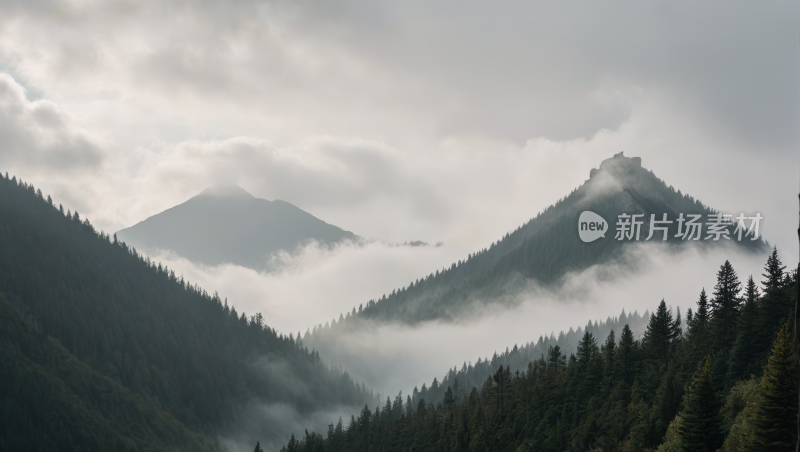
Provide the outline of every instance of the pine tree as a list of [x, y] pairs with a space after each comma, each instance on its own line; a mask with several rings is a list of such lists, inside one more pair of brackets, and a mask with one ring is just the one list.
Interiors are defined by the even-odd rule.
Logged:
[[764, 290], [766, 294], [780, 289], [783, 278], [783, 271], [786, 267], [782, 265], [782, 263], [778, 257], [777, 248], [773, 246], [773, 250], [771, 254], [768, 258], [767, 262], [764, 268], [767, 273], [761, 275], [767, 278], [762, 283], [764, 286]]
[[742, 307], [737, 330], [737, 337], [732, 348], [728, 376], [728, 385], [732, 385], [737, 379], [743, 378], [756, 371], [755, 364], [756, 355], [758, 351], [759, 323], [759, 313], [757, 304], [758, 294], [758, 289], [751, 275], [748, 279], [745, 291], [745, 301]]
[[257, 442], [256, 446], [255, 447], [254, 452], [263, 452], [263, 450], [260, 446], [260, 442]]
[[632, 332], [628, 324], [625, 324], [620, 338], [615, 357], [616, 373], [618, 377], [628, 384], [632, 384], [635, 369], [634, 366], [635, 340]]
[[798, 440], [797, 433], [797, 406], [798, 394], [797, 363], [793, 354], [791, 337], [788, 321], [781, 329], [775, 342], [761, 381], [761, 392], [753, 435], [754, 450], [761, 451], [789, 451], [794, 450]]
[[[764, 268], [766, 272], [763, 276], [767, 279], [762, 282], [764, 286], [764, 292], [759, 304], [759, 313], [760, 319], [758, 343], [761, 350], [768, 350], [776, 338], [780, 324], [786, 321], [791, 311], [793, 303], [785, 290], [783, 290], [786, 280], [783, 266], [778, 256], [777, 249], [774, 248]], [[763, 353], [760, 358], [765, 359], [767, 353]]]
[[615, 333], [613, 329], [612, 329], [609, 334], [604, 345], [602, 350], [603, 354], [604, 376], [609, 376], [613, 374], [614, 364], [614, 357], [616, 349], [616, 342]]
[[597, 342], [587, 328], [581, 341], [578, 343], [577, 354], [579, 369], [581, 372], [585, 372], [590, 365], [590, 362], [597, 350]]
[[713, 318], [715, 338], [716, 342], [720, 348], [724, 348], [730, 344], [735, 339], [734, 335], [736, 322], [738, 317], [741, 301], [739, 294], [741, 291], [741, 284], [735, 271], [727, 259], [717, 274], [717, 282], [714, 289], [713, 297], [711, 303]]
[[751, 274], [748, 279], [747, 284], [745, 288], [745, 302], [747, 303], [749, 302], [755, 304], [759, 297], [759, 290]]
[[722, 444], [723, 438], [719, 413], [720, 404], [715, 392], [713, 379], [708, 356], [706, 356], [695, 373], [686, 395], [686, 407], [681, 415], [682, 419], [680, 428], [683, 450], [687, 452], [713, 452]]
[[671, 310], [667, 308], [665, 301], [662, 299], [655, 313], [651, 314], [650, 321], [645, 332], [643, 341], [647, 351], [651, 358], [660, 360], [664, 364], [668, 361], [671, 343], [675, 340], [677, 334], [676, 325], [672, 316]]
[[697, 304], [697, 311], [693, 317], [691, 328], [692, 332], [698, 336], [703, 337], [707, 330], [710, 319], [709, 306], [706, 292], [704, 288], [701, 291]]

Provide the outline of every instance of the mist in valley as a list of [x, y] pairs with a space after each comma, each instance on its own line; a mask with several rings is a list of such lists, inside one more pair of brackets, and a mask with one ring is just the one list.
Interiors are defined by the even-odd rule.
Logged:
[[[724, 260], [730, 260], [742, 281], [751, 275], [758, 281], [767, 255], [750, 253], [732, 246], [684, 249], [679, 252], [658, 245], [642, 244], [628, 248], [625, 264], [594, 266], [583, 272], [568, 274], [558, 287], [543, 287], [531, 282], [526, 290], [509, 302], [487, 305], [476, 303], [470, 315], [451, 322], [427, 322], [414, 327], [395, 323], [379, 323], [358, 319], [359, 326], [347, 332], [325, 337], [332, 340], [303, 342], [307, 347], [316, 349], [325, 363], [348, 372], [355, 381], [365, 384], [384, 400], [388, 396], [393, 399], [400, 390], [405, 396], [438, 378], [440, 382], [449, 369], [489, 358], [510, 348], [586, 325], [588, 321], [602, 321], [619, 316], [624, 309], [627, 314], [652, 312], [663, 298], [675, 315], [679, 309], [685, 322], [688, 307], [694, 309], [700, 290], [713, 291], [717, 271]], [[400, 247], [374, 242], [366, 245], [344, 244], [331, 249], [310, 244], [294, 255], [276, 256], [284, 263], [282, 272], [267, 274], [232, 265], [204, 267], [166, 253], [156, 257], [190, 280], [216, 290], [240, 311], [263, 313], [267, 324], [286, 334], [304, 335], [316, 325], [328, 323], [361, 304], [403, 285], [433, 268], [444, 266], [463, 255], [464, 250], [445, 244], [439, 247]], [[283, 413], [280, 419], [291, 419], [291, 428], [285, 431], [300, 434], [305, 430], [323, 432], [341, 416], [346, 420], [362, 407], [343, 407], [339, 410], [298, 414], [289, 407], [254, 405], [252, 418], [269, 422], [273, 413]]]

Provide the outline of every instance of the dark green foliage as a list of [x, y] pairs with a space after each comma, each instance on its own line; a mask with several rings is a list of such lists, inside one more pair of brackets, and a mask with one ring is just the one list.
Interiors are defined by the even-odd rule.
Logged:
[[729, 261], [726, 260], [719, 270], [711, 304], [713, 320], [712, 325], [715, 339], [720, 347], [730, 347], [735, 337], [734, 335], [736, 323], [738, 319], [739, 311], [742, 300], [738, 297], [741, 290], [741, 284], [735, 271]]
[[680, 432], [682, 439], [683, 450], [687, 452], [713, 452], [722, 444], [723, 436], [719, 411], [720, 403], [715, 390], [711, 368], [708, 357], [705, 357], [693, 377], [687, 393], [686, 407], [683, 412]]
[[[187, 427], [212, 435], [239, 429], [257, 435], [262, 440], [286, 434], [280, 424], [241, 417], [247, 403], [284, 403], [295, 408], [301, 415], [315, 410], [346, 405], [357, 406], [375, 400], [369, 391], [338, 370], [325, 367], [317, 352], [265, 325], [261, 315], [248, 317], [224, 303], [216, 294], [211, 295], [120, 242], [116, 242], [75, 213], [65, 215], [38, 195], [31, 186], [0, 177], [0, 291], [6, 294], [9, 304], [37, 323], [41, 332], [97, 374], [141, 398], [143, 404], [161, 408]], [[86, 404], [104, 404], [96, 382], [91, 379], [86, 381]], [[58, 434], [58, 422], [35, 432], [48, 438]], [[30, 435], [34, 428], [25, 423], [14, 435]], [[124, 430], [125, 424], [111, 415], [111, 427]], [[289, 384], [303, 385], [304, 391], [289, 390]], [[5, 436], [12, 434], [0, 428], [0, 446]], [[28, 350], [21, 348], [24, 358], [33, 359]], [[40, 397], [30, 403], [44, 403]]]
[[758, 290], [751, 275], [748, 280], [745, 292], [745, 299], [738, 322], [737, 336], [731, 351], [728, 377], [727, 378], [730, 387], [733, 381], [744, 378], [751, 374], [757, 373], [758, 369], [757, 353], [759, 349], [757, 341], [759, 336], [758, 299]]
[[[796, 270], [791, 273], [784, 273], [785, 267], [780, 260], [777, 250], [774, 248], [764, 268], [766, 273], [762, 275], [766, 278], [763, 282], [764, 288], [764, 295], [760, 301], [760, 313], [759, 336], [757, 340], [761, 349], [767, 349], [777, 336], [778, 332], [778, 326], [789, 320], [789, 313], [795, 305], [797, 293], [785, 290], [792, 285], [792, 281], [796, 276]], [[760, 357], [766, 362], [766, 352]]]
[[257, 442], [255, 447], [254, 452], [263, 452], [263, 449], [261, 449], [260, 444], [260, 442]]
[[652, 314], [646, 331], [644, 335], [643, 344], [650, 358], [656, 360], [660, 361], [665, 364], [668, 362], [671, 350], [670, 349], [671, 345], [679, 335], [679, 331], [680, 325], [673, 320], [671, 309], [668, 309], [663, 298], [656, 311]]
[[57, 340], [42, 333], [41, 326], [32, 316], [25, 316], [0, 293], [0, 404], [0, 451], [44, 450], [49, 451], [98, 450], [106, 451], [157, 450], [168, 448], [179, 450], [214, 451], [219, 449], [212, 439], [188, 429], [170, 414], [158, 403], [153, 403], [145, 396], [132, 392], [80, 361], [61, 346]]
[[[586, 326], [560, 333], [557, 337], [540, 337], [537, 341], [507, 349], [502, 353], [495, 353], [491, 359], [479, 359], [474, 363], [463, 363], [460, 369], [456, 367], [448, 371], [436, 388], [424, 385], [421, 389], [415, 389], [412, 395], [412, 402], [415, 406], [421, 398], [435, 404], [441, 402], [448, 387], [452, 386], [454, 397], [463, 400], [469, 393], [471, 387], [479, 387], [489, 378], [493, 376], [499, 366], [509, 367], [512, 373], [529, 371], [529, 364], [543, 356], [549, 356], [554, 346], [559, 355], [558, 365], [565, 367], [567, 357], [562, 354], [562, 350], [576, 350], [581, 339], [587, 330], [594, 337], [607, 337], [612, 331], [628, 329], [627, 344], [633, 344], [634, 335], [644, 331], [650, 314], [646, 311], [643, 316], [635, 312], [627, 315], [623, 309], [619, 317], [609, 317], [606, 321], [596, 322], [588, 322]], [[630, 357], [630, 349], [622, 361], [623, 369], [627, 369], [625, 357]]]
[[[497, 364], [489, 375], [472, 386], [475, 368], [457, 372], [453, 369], [442, 379], [410, 396], [401, 416], [386, 415], [395, 408], [389, 404], [373, 413], [366, 409], [348, 425], [330, 425], [326, 439], [309, 447], [306, 439], [290, 441], [285, 450], [334, 452], [345, 451], [558, 451], [620, 451], [627, 452], [653, 450], [718, 450], [730, 429], [736, 428], [732, 438], [740, 438], [748, 424], [738, 417], [747, 404], [727, 402], [722, 412], [721, 396], [726, 389], [715, 375], [725, 376], [729, 371], [725, 351], [714, 344], [704, 332], [708, 332], [711, 320], [706, 296], [703, 290], [687, 336], [679, 333], [680, 324], [663, 301], [648, 319], [647, 331], [641, 343], [637, 341], [632, 329], [625, 323], [616, 342], [608, 329], [599, 350], [591, 321], [574, 345], [577, 355], [565, 356], [559, 340], [552, 343], [521, 372], [499, 361], [521, 355], [518, 348], [485, 362]], [[787, 365], [773, 365], [768, 375], [780, 375], [771, 386], [773, 404], [763, 417], [786, 415], [786, 425], [795, 419], [788, 404], [797, 400], [797, 380], [783, 377], [797, 373]], [[796, 273], [783, 279], [784, 293], [796, 291]], [[757, 356], [743, 363], [743, 367], [760, 374]], [[761, 298], [754, 300], [756, 318], [760, 318]], [[435, 400], [419, 396], [442, 394]], [[699, 350], [707, 350], [705, 355], [697, 355]], [[756, 348], [756, 356], [764, 351]]]
[[780, 330], [771, 353], [761, 381], [760, 397], [756, 413], [753, 443], [753, 450], [760, 451], [786, 452], [795, 450], [798, 439], [797, 433], [798, 395], [798, 366], [792, 350], [792, 340], [787, 321]]
[[762, 283], [766, 294], [768, 294], [773, 291], [778, 291], [781, 289], [783, 282], [783, 276], [785, 268], [779, 258], [777, 248], [774, 246], [772, 252], [768, 259], [764, 269], [765, 269], [766, 273], [761, 275], [766, 278]]

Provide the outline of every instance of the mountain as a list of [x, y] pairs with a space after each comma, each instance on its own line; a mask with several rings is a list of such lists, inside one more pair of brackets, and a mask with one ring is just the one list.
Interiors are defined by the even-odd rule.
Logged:
[[[366, 407], [348, 422], [330, 423], [326, 433], [306, 432], [301, 438], [288, 437], [282, 452], [383, 450], [388, 451], [643, 451], [678, 452], [686, 450], [718, 450], [728, 452], [744, 450], [795, 451], [797, 442], [798, 368], [791, 325], [797, 300], [797, 270], [785, 273], [775, 250], [767, 262], [762, 294], [751, 278], [743, 285], [728, 261], [720, 267], [712, 297], [702, 291], [695, 312], [688, 311], [685, 324], [662, 300], [647, 319], [627, 319], [620, 329], [620, 321], [608, 321], [618, 328], [612, 331], [587, 325], [571, 354], [563, 348], [564, 341], [548, 344], [539, 339], [537, 356], [532, 356], [520, 370], [513, 367], [527, 352], [517, 349], [458, 371], [452, 370], [439, 383], [435, 378], [430, 388], [416, 389], [403, 400], [402, 394], [373, 411]], [[640, 338], [633, 331], [627, 320], [645, 324]]]
[[[628, 158], [621, 153], [603, 161], [598, 169], [592, 169], [586, 182], [530, 220], [491, 245], [421, 279], [364, 304], [364, 308], [347, 313], [342, 323], [335, 320], [329, 330], [319, 325], [314, 329], [322, 334], [303, 339], [315, 346], [323, 346], [328, 340], [324, 332], [352, 328], [362, 319], [413, 324], [433, 320], [449, 321], [474, 312], [474, 304], [515, 304], [515, 297], [532, 283], [555, 287], [567, 273], [584, 270], [594, 265], [612, 262], [634, 268], [635, 264], [625, 252], [636, 240], [614, 240], [618, 214], [643, 214], [639, 243], [679, 250], [687, 246], [718, 246], [722, 243], [731, 243], [754, 252], [767, 253], [768, 247], [761, 239], [753, 241], [748, 238], [741, 241], [682, 240], [675, 237], [678, 231], [677, 215], [701, 214], [703, 224], [701, 237], [707, 237], [707, 215], [717, 213], [696, 199], [669, 186], [641, 165], [641, 158]], [[604, 218], [609, 229], [604, 238], [586, 243], [579, 238], [579, 218], [583, 211], [591, 211]], [[646, 241], [650, 227], [651, 213], [660, 221], [664, 213], [673, 223], [668, 226], [668, 240], [662, 243], [660, 230], [654, 234], [655, 240]], [[733, 238], [732, 225], [725, 228]]]
[[357, 240], [357, 236], [325, 222], [287, 202], [279, 200], [270, 201], [257, 198], [235, 185], [216, 185], [208, 188], [196, 196], [183, 203], [151, 217], [131, 227], [117, 232], [117, 238], [141, 250], [169, 249], [192, 261], [210, 265], [229, 263], [256, 269], [265, 269], [270, 256], [281, 250], [291, 252], [300, 245], [315, 240], [323, 244], [332, 244], [345, 240]]
[[175, 276], [175, 272], [154, 263], [127, 245], [99, 232], [76, 212], [65, 212], [33, 186], [0, 176], [0, 402], [0, 451], [35, 450], [73, 451], [78, 450], [221, 450], [220, 437], [252, 447], [258, 441], [267, 446], [290, 431], [314, 425], [312, 421], [320, 410], [326, 413], [375, 402], [375, 395], [344, 372], [324, 365], [319, 354], [304, 347], [298, 339], [276, 332], [260, 314], [247, 316], [216, 295]]

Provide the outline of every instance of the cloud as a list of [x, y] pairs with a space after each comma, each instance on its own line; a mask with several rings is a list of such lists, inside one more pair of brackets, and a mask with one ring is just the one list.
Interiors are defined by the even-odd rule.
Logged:
[[[794, 60], [785, 58], [796, 46], [795, 14], [799, 6], [787, 1], [765, 4], [714, 2], [699, 5], [683, 1], [660, 6], [617, 3], [594, 5], [504, 2], [489, 4], [474, 2], [368, 2], [357, 0], [326, 2], [175, 2], [76, 2], [60, 4], [49, 14], [44, 6], [13, 4], [5, 6], [6, 25], [0, 35], [0, 49], [17, 72], [45, 87], [77, 83], [76, 95], [96, 97], [111, 90], [133, 109], [170, 98], [172, 105], [160, 105], [149, 113], [179, 111], [197, 127], [222, 113], [264, 127], [271, 131], [312, 127], [316, 133], [359, 134], [365, 129], [374, 134], [420, 133], [439, 137], [476, 135], [520, 143], [535, 135], [559, 141], [589, 136], [604, 128], [614, 129], [627, 120], [636, 104], [628, 92], [638, 89], [668, 97], [717, 131], [769, 150], [797, 143], [792, 128], [800, 113], [792, 86], [800, 68]], [[206, 104], [211, 110], [191, 108]]]
[[72, 119], [53, 102], [45, 100], [40, 100], [32, 102], [27, 99], [24, 88], [7, 74], [0, 73], [0, 149], [0, 165], [9, 169], [23, 168], [30, 169], [48, 177], [65, 176], [71, 177], [95, 174], [102, 170], [109, 157], [106, 151], [108, 143], [82, 130], [73, 123]]
[[292, 255], [285, 253], [275, 257], [272, 267], [280, 270], [267, 273], [233, 265], [211, 267], [194, 264], [169, 252], [152, 256], [192, 282], [198, 282], [208, 291], [216, 290], [240, 311], [252, 314], [261, 311], [267, 324], [287, 334], [302, 332], [316, 324], [328, 322], [357, 306], [429, 273], [434, 267], [441, 268], [466, 255], [468, 250], [446, 245], [421, 247], [397, 246], [379, 242], [371, 242], [361, 245], [343, 243], [331, 248], [311, 243]]
[[[634, 5], [619, 2], [601, 5], [501, 2], [492, 4], [341, 0], [329, 2], [178, 1], [5, 2], [0, 7], [0, 67], [63, 112], [67, 111], [95, 136], [112, 137], [114, 146], [72, 146], [67, 164], [95, 163], [98, 149], [113, 156], [117, 166], [101, 174], [58, 185], [37, 173], [44, 162], [29, 159], [17, 172], [83, 211], [107, 230], [119, 230], [188, 198], [218, 178], [233, 179], [259, 197], [285, 199], [329, 222], [363, 235], [388, 240], [468, 240], [478, 249], [514, 227], [584, 181], [588, 170], [617, 151], [644, 157], [644, 165], [671, 184], [719, 209], [761, 211], [775, 227], [766, 236], [786, 249], [796, 250], [794, 200], [798, 140], [794, 125], [800, 118], [800, 97], [794, 87], [800, 67], [789, 55], [796, 47], [796, 2]], [[767, 177], [778, 185], [746, 183]]]

